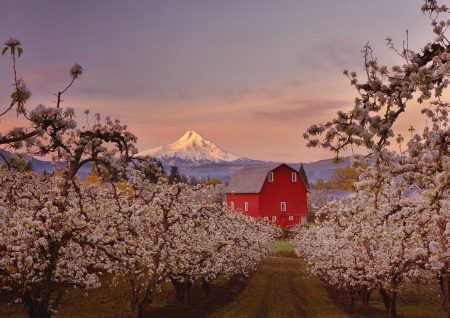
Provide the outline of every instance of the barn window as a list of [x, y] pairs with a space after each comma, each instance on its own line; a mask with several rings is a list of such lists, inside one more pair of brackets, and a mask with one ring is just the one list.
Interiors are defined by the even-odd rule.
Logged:
[[234, 203], [233, 200], [230, 204], [231, 209], [234, 209]]
[[268, 180], [269, 182], [273, 182], [274, 178], [273, 172], [269, 172], [268, 175]]
[[297, 180], [297, 176], [296, 172], [292, 172], [292, 182], [296, 182]]
[[281, 211], [286, 211], [286, 202], [281, 202]]
[[245, 205], [244, 210], [247, 211], [248, 211], [248, 205], [249, 207], [248, 202], [245, 202]]
[[272, 216], [272, 221], [276, 221], [276, 216]]
[[265, 215], [264, 220], [268, 220], [268, 217], [266, 216]]
[[289, 221], [293, 221], [294, 219], [294, 217], [292, 216], [290, 216], [288, 217]]

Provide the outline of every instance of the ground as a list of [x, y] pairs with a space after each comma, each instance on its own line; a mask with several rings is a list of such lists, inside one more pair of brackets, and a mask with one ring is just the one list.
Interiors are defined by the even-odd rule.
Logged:
[[[381, 301], [375, 292], [369, 309], [352, 308], [348, 306], [347, 293], [325, 284], [317, 278], [309, 277], [306, 271], [305, 262], [295, 257], [289, 252], [279, 252], [269, 257], [261, 267], [249, 277], [239, 276], [228, 280], [221, 276], [210, 288], [210, 294], [207, 298], [200, 284], [194, 284], [191, 291], [191, 308], [181, 308], [176, 304], [174, 292], [170, 284], [165, 285], [160, 293], [156, 294], [151, 309], [143, 317], [162, 318], [284, 318], [308, 317], [353, 318], [367, 318], [386, 317]], [[104, 287], [90, 292], [86, 295], [84, 291], [70, 289], [63, 298], [58, 314], [53, 317], [75, 318], [126, 318], [130, 316], [127, 291], [124, 284], [109, 288], [109, 280], [104, 278]], [[401, 318], [428, 318], [441, 317], [439, 292], [434, 283], [424, 286], [407, 284], [399, 294], [398, 309]], [[0, 317], [16, 318], [26, 317], [23, 304], [6, 306], [4, 293], [0, 293]]]

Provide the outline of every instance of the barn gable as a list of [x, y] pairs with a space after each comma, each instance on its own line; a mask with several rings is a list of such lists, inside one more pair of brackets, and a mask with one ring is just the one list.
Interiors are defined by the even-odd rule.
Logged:
[[[299, 172], [291, 167], [283, 163], [282, 164], [276, 163], [277, 164], [258, 165], [248, 166], [240, 170], [233, 175], [226, 190], [226, 194], [236, 193], [234, 194], [245, 193], [260, 193], [269, 172], [273, 171], [282, 166], [285, 166], [289, 168], [294, 172]], [[306, 188], [306, 184], [300, 174], [298, 174], [300, 180], [304, 183]]]

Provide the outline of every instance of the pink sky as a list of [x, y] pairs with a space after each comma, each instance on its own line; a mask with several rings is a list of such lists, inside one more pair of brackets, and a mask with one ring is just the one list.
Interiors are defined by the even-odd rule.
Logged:
[[[14, 36], [22, 41], [24, 54], [19, 61], [18, 72], [27, 82], [33, 94], [29, 109], [39, 104], [51, 105], [55, 94], [69, 82], [68, 70], [77, 61], [85, 70], [83, 76], [64, 97], [64, 107], [72, 106], [77, 110], [79, 126], [84, 125], [84, 109], [121, 119], [138, 137], [138, 148], [144, 150], [174, 142], [188, 130], [194, 130], [225, 150], [257, 159], [290, 162], [309, 162], [332, 157], [330, 152], [320, 149], [308, 149], [302, 135], [309, 125], [332, 119], [337, 110], [351, 109], [356, 93], [342, 74], [342, 70], [356, 71], [362, 77], [363, 63], [360, 51], [366, 42], [370, 41], [381, 64], [391, 65], [403, 63], [384, 43], [389, 35], [400, 48], [407, 28], [410, 36], [410, 47], [417, 50], [433, 38], [428, 18], [420, 12], [421, 0], [389, 0], [367, 1], [346, 0], [290, 1], [285, 0], [219, 1], [182, 0], [176, 1], [95, 1], [20, 0], [3, 3], [0, 15], [0, 41]], [[4, 55], [0, 61], [0, 108], [8, 105], [12, 79], [11, 62]], [[421, 106], [411, 104], [411, 110], [399, 126], [403, 132], [411, 125], [423, 128], [424, 120], [418, 114]], [[15, 114], [2, 118], [0, 132], [4, 132], [15, 120]]]

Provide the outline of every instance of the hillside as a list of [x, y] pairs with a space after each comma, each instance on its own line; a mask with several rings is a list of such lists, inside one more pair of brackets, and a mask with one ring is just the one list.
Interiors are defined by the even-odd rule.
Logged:
[[[44, 170], [48, 172], [52, 172], [54, 170], [55, 166], [55, 165], [50, 161], [40, 160], [33, 157], [31, 160], [32, 167], [34, 172], [39, 174], [44, 172]], [[92, 164], [88, 163], [79, 170], [78, 175], [82, 178], [84, 179], [90, 172], [92, 168]], [[9, 158], [10, 154], [10, 153], [4, 150], [0, 149], [0, 153], [7, 158]], [[62, 166], [65, 164], [63, 163], [58, 163], [56, 166]], [[0, 162], [4, 159], [0, 157]]]
[[[216, 155], [216, 161], [212, 161], [204, 159], [198, 160], [187, 160], [173, 156], [161, 157], [157, 158], [162, 161], [166, 172], [170, 172], [170, 166], [176, 165], [182, 174], [189, 176], [196, 179], [204, 180], [209, 177], [218, 178], [225, 182], [230, 180], [233, 174], [249, 165], [265, 164], [273, 162], [251, 159], [243, 156], [233, 155], [239, 158], [233, 161], [229, 161], [219, 160]], [[331, 159], [325, 159], [315, 162], [303, 163], [304, 168], [311, 183], [321, 178], [327, 181], [334, 168], [344, 167], [350, 164], [350, 157], [346, 157], [342, 163], [334, 164]], [[49, 161], [32, 158], [32, 162], [33, 170], [37, 173], [41, 173], [45, 170], [49, 172], [54, 170], [54, 165]], [[84, 179], [88, 175], [91, 170], [91, 164], [86, 164], [79, 172], [80, 177]], [[301, 163], [286, 163], [298, 171]], [[9, 152], [0, 149], [0, 151], [7, 159], [9, 156]], [[224, 153], [219, 150], [215, 153]], [[138, 154], [146, 154], [145, 151]], [[192, 154], [191, 158], [195, 158]]]

